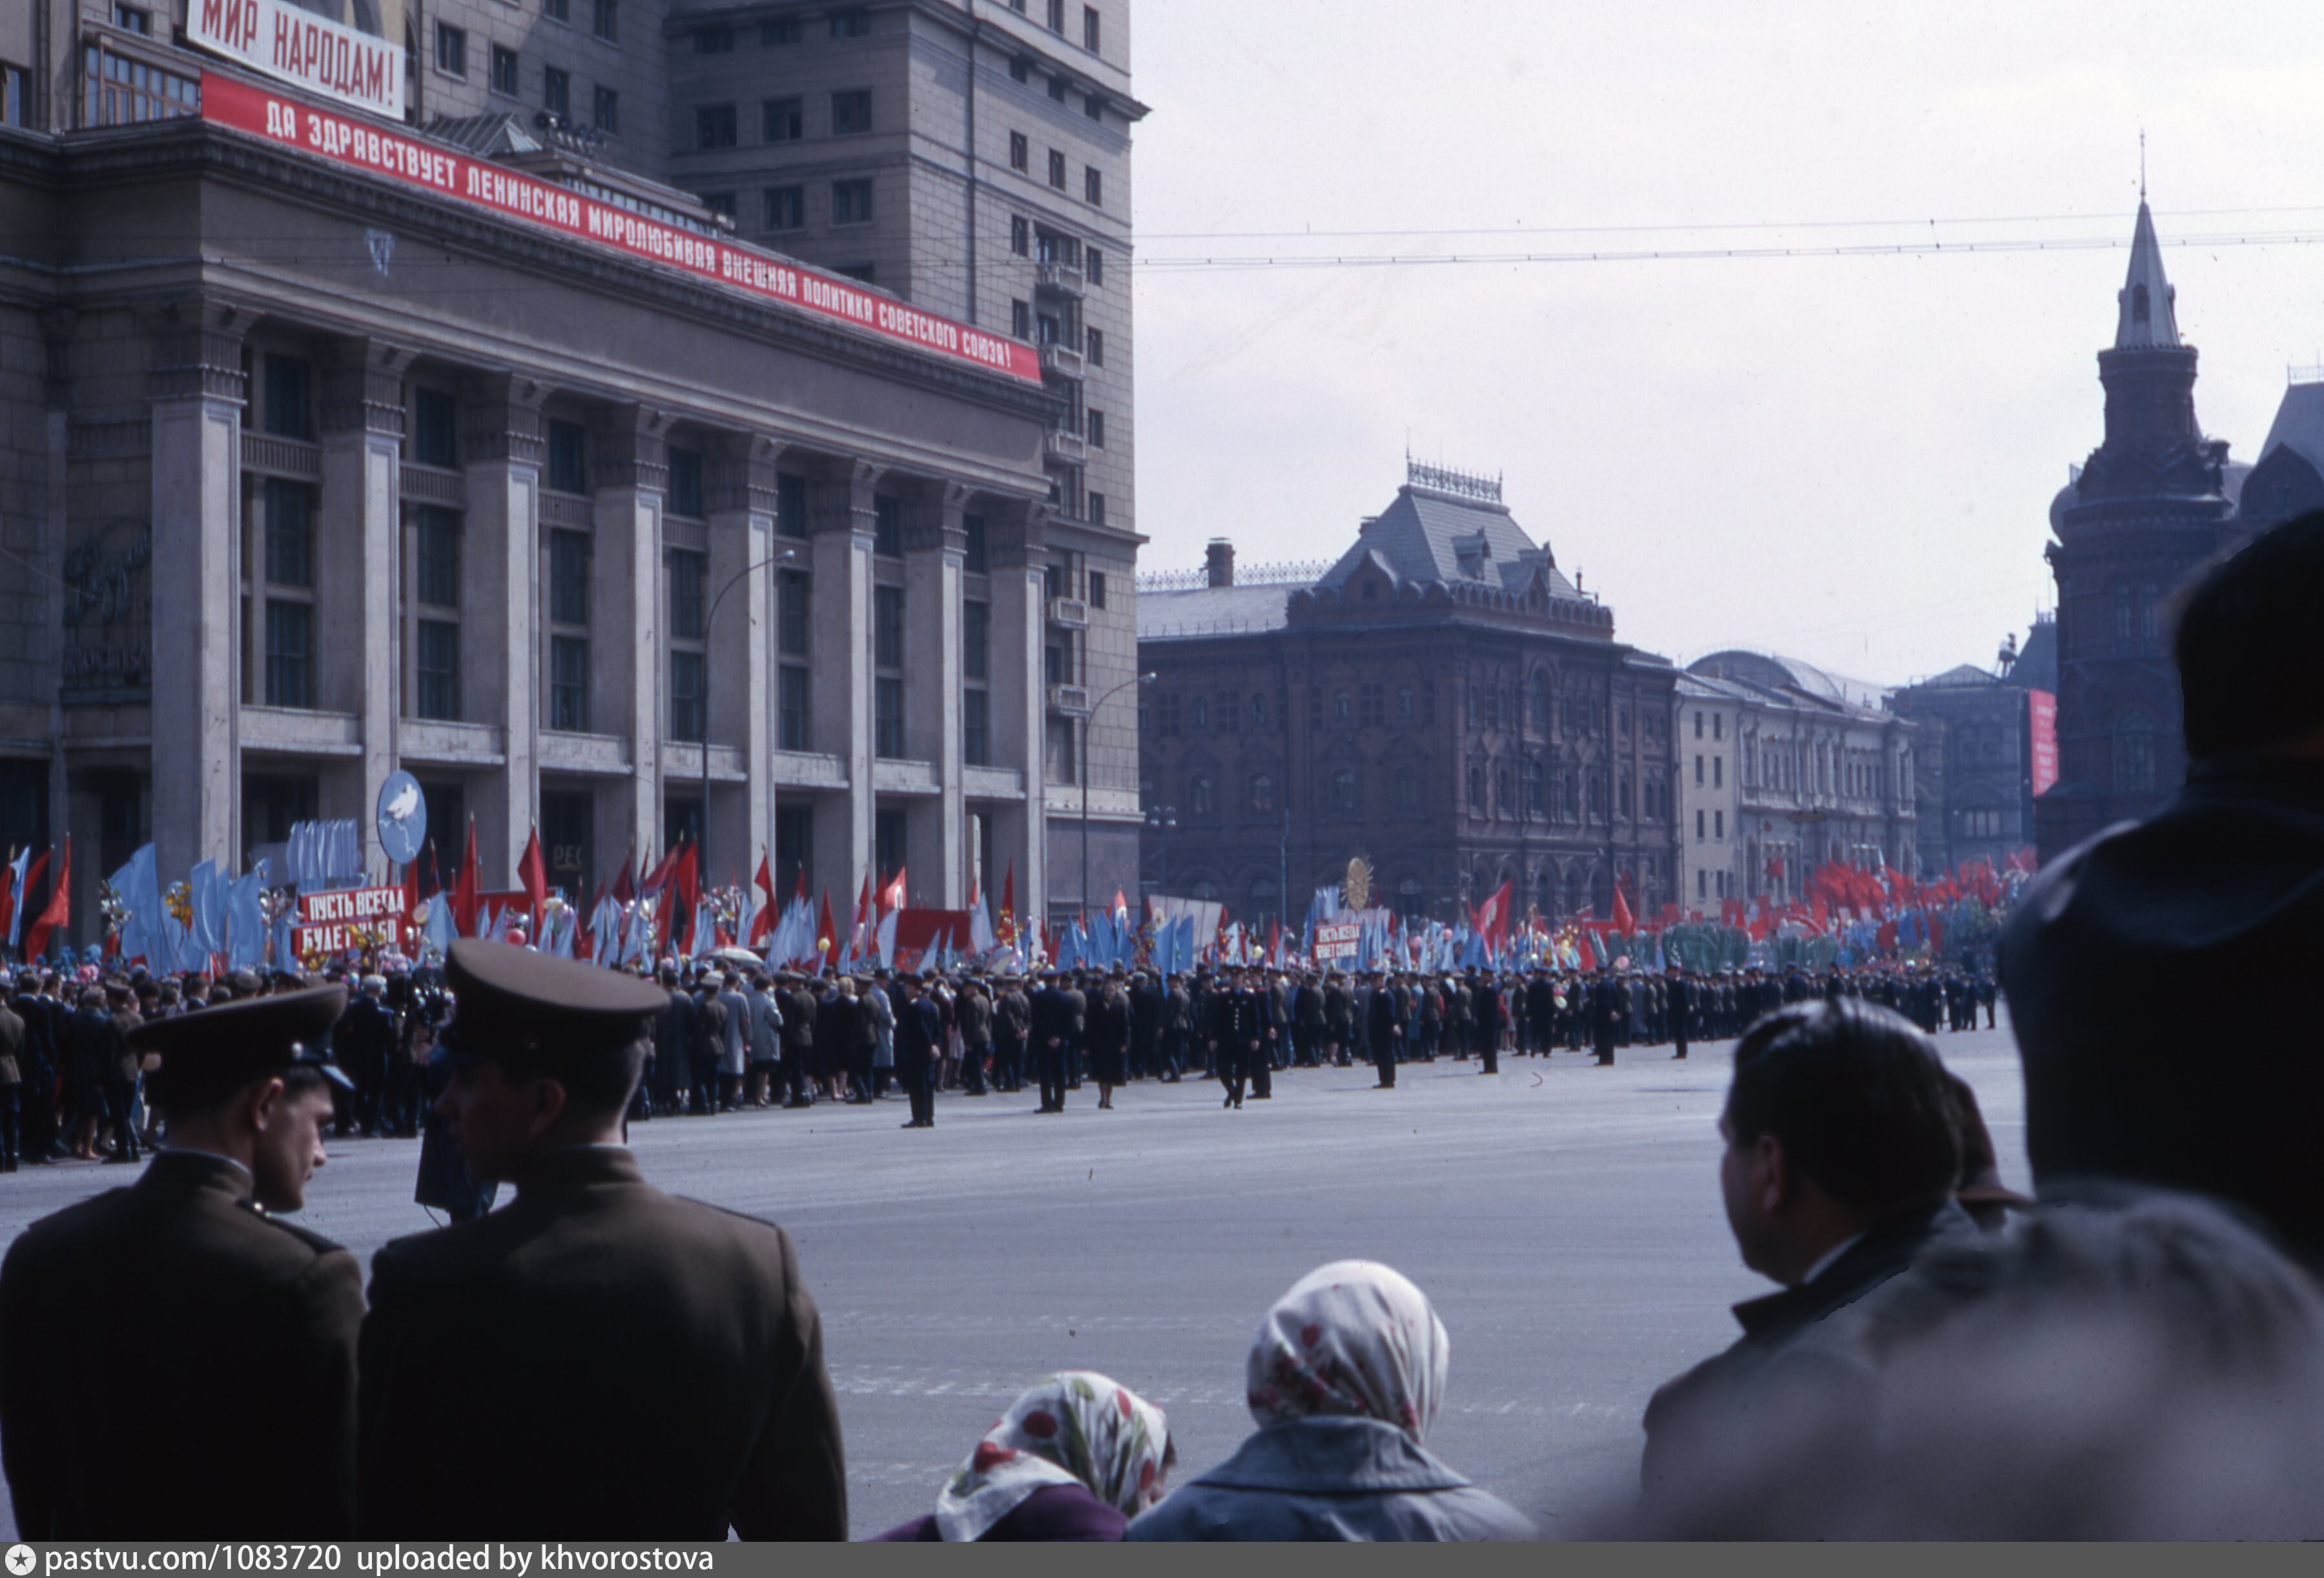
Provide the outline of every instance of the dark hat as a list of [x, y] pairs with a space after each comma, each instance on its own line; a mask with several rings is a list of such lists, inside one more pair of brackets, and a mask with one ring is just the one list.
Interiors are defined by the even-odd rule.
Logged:
[[237, 1001], [191, 1013], [147, 1020], [129, 1032], [126, 1040], [133, 1051], [157, 1056], [164, 1101], [198, 1092], [229, 1093], [250, 1081], [299, 1067], [313, 1068], [336, 1085], [353, 1090], [352, 1082], [331, 1062], [330, 1032], [345, 1008], [348, 996], [342, 986], [327, 986]]
[[625, 974], [487, 939], [456, 940], [447, 952], [446, 974], [457, 1001], [457, 1012], [447, 1032], [447, 1058], [454, 1066], [475, 1062], [501, 1051], [540, 1050], [580, 1052], [625, 1045], [646, 1034], [646, 1020], [668, 1008], [670, 999], [660, 987]]

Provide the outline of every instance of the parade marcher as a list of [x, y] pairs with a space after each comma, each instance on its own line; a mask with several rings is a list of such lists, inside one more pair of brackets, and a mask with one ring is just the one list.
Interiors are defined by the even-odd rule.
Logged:
[[942, 1018], [926, 982], [905, 974], [897, 983], [894, 1036], [897, 1074], [909, 1103], [909, 1118], [901, 1127], [908, 1129], [933, 1128]]
[[298, 1210], [322, 1149], [339, 1074], [327, 1063], [330, 1028], [345, 1006], [345, 992], [332, 986], [151, 1022], [134, 1031], [133, 1051], [159, 1055], [154, 1094], [169, 1113], [169, 1143], [135, 1182], [34, 1223], [9, 1248], [0, 1286], [0, 1440], [19, 1534], [38, 1540], [346, 1539], [352, 1532], [356, 1332], [364, 1312], [360, 1266], [345, 1249], [269, 1213]]
[[1760, 1020], [1736, 1047], [1732, 1082], [1720, 1129], [1727, 1142], [1720, 1177], [1726, 1213], [1745, 1265], [1782, 1286], [1782, 1291], [1734, 1306], [1743, 1333], [1731, 1347], [1658, 1389], [1646, 1412], [1641, 1486], [1648, 1504], [1718, 1469], [1717, 1457], [1735, 1449], [1738, 1423], [1779, 1407], [1809, 1407], [1837, 1371], [1813, 1343], [1820, 1325], [1902, 1270], [1934, 1241], [1976, 1228], [1951, 1196], [1960, 1175], [1961, 1149], [1945, 1071], [1927, 1037], [1891, 1011], [1851, 1002], [1798, 1003]]
[[1397, 1084], [1397, 1054], [1404, 1026], [1397, 1020], [1396, 1000], [1382, 972], [1376, 977], [1365, 1008], [1367, 1031], [1370, 1051], [1378, 1074], [1377, 1089], [1394, 1089]]
[[1160, 1043], [1162, 1063], [1160, 1075], [1163, 1084], [1180, 1083], [1185, 1070], [1187, 1047], [1195, 1027], [1193, 1001], [1183, 976], [1173, 974], [1168, 980], [1164, 1007]]
[[1089, 1074], [1099, 1088], [1099, 1110], [1112, 1110], [1112, 1093], [1127, 1082], [1132, 1012], [1119, 977], [1107, 982], [1089, 1007], [1087, 1020]]
[[1490, 975], [1480, 978], [1474, 992], [1472, 1010], [1476, 1024], [1482, 1074], [1489, 1075], [1498, 1074], [1498, 1055], [1503, 1036], [1504, 1003], [1500, 986]]
[[1066, 995], [1059, 987], [1057, 972], [1045, 969], [1039, 974], [1039, 988], [1030, 1004], [1030, 1040], [1042, 1113], [1063, 1112], [1067, 1084], [1068, 1046], [1073, 1033], [1073, 1010]]
[[1674, 1059], [1683, 1060], [1688, 1057], [1690, 1032], [1694, 1007], [1694, 989], [1682, 965], [1674, 964], [1670, 966], [1666, 1001], [1670, 1032], [1675, 1044]]
[[993, 1030], [993, 1006], [982, 979], [966, 982], [957, 1002], [956, 1019], [963, 1048], [963, 1071], [964, 1094], [974, 1097], [986, 1095], [988, 1072], [992, 1061]]
[[1069, 1370], [1048, 1378], [1022, 1394], [982, 1440], [939, 1494], [936, 1509], [875, 1537], [881, 1542], [1111, 1542], [1122, 1540], [1130, 1519], [1158, 1500], [1176, 1454], [1162, 1410], [1103, 1375]]
[[823, 1361], [820, 1328], [788, 1236], [774, 1225], [669, 1195], [649, 1186], [619, 1136], [648, 1028], [666, 999], [630, 977], [517, 948], [466, 939], [451, 946], [446, 969], [460, 1009], [447, 1032], [455, 1070], [442, 1105], [479, 1176], [516, 1185], [516, 1201], [483, 1220], [390, 1243], [377, 1253], [361, 1346], [357, 1524], [367, 1538], [707, 1540], [844, 1537], [845, 1490], [836, 1407]]
[[1435, 1458], [1422, 1444], [1443, 1399], [1448, 1367], [1448, 1336], [1424, 1293], [1384, 1264], [1343, 1260], [1323, 1266], [1296, 1283], [1264, 1318], [1246, 1364], [1246, 1402], [1259, 1427], [1224, 1463], [1197, 1476], [1130, 1524], [1133, 1541], [1525, 1540], [1536, 1534], [1529, 1520]]
[[771, 977], [763, 972], [752, 972], [747, 996], [749, 1033], [748, 1037], [749, 1082], [743, 1099], [746, 1105], [762, 1109], [774, 1106], [783, 1055], [783, 1012]]
[[1023, 1090], [1031, 1021], [1031, 1001], [1020, 979], [1013, 974], [1004, 976], [994, 1006], [995, 1077], [997, 1088], [1013, 1094]]
[[1233, 977], [1226, 987], [1212, 995], [1206, 1040], [1213, 1071], [1224, 1088], [1223, 1109], [1240, 1110], [1244, 1103], [1246, 1083], [1254, 1062], [1263, 1055], [1263, 1011], [1259, 994], [1248, 989], [1241, 977]]
[[386, 986], [385, 977], [369, 974], [360, 978], [357, 993], [351, 1001], [337, 1032], [347, 1075], [355, 1085], [352, 1116], [355, 1127], [366, 1137], [383, 1132], [391, 1059], [395, 1048], [397, 1025], [383, 1001]]

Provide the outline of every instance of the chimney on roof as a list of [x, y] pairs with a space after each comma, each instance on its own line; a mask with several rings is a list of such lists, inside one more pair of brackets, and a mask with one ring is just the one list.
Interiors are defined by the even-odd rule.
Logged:
[[1214, 589], [1231, 587], [1234, 584], [1234, 550], [1231, 540], [1222, 538], [1213, 540], [1207, 545], [1205, 560], [1208, 586]]

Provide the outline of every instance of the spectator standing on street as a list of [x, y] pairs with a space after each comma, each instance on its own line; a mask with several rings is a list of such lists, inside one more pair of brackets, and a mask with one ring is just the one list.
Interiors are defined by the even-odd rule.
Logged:
[[1523, 1540], [1536, 1532], [1524, 1517], [1435, 1458], [1421, 1444], [1444, 1397], [1449, 1339], [1428, 1300], [1413, 1283], [1384, 1265], [1351, 1260], [1325, 1265], [1294, 1285], [1264, 1318], [1246, 1364], [1246, 1401], [1259, 1427], [1222, 1463], [1203, 1473], [1133, 1522], [1128, 1537], [1139, 1541]]

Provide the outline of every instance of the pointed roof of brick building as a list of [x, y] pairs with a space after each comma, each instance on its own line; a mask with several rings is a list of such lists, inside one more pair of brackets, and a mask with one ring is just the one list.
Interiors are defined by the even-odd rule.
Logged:
[[2149, 207], [2142, 196], [2137, 214], [2126, 284], [2118, 295], [2118, 326], [2114, 349], [2178, 347], [2181, 344], [2175, 320], [2175, 294], [2165, 275]]

